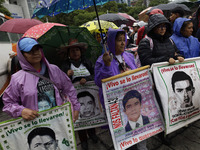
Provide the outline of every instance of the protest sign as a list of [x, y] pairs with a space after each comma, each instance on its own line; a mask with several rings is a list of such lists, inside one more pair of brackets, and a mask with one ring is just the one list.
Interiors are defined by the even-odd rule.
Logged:
[[76, 131], [79, 130], [85, 129], [92, 128], [104, 125], [107, 125], [107, 120], [106, 116], [105, 111], [102, 106], [99, 99], [99, 88], [95, 85], [94, 81], [89, 81], [84, 85], [80, 85], [80, 83], [75, 83], [74, 86], [77, 91], [78, 102], [79, 101], [81, 105], [81, 106], [78, 120], [74, 123], [74, 128]]
[[168, 63], [157, 63], [152, 65], [152, 70], [155, 82], [156, 88], [159, 94], [161, 100], [164, 113], [166, 128], [166, 135], [200, 118], [199, 102], [200, 84], [199, 70], [200, 66], [200, 57], [197, 58], [187, 59], [182, 63], [177, 63], [173, 65], [168, 65]]
[[112, 137], [115, 149], [118, 150], [125, 149], [154, 135], [164, 130], [162, 117], [156, 101], [152, 87], [152, 82], [148, 67], [150, 66], [146, 66], [137, 69], [128, 71], [110, 78], [104, 79], [102, 81], [103, 92], [108, 122]]
[[20, 117], [21, 118], [9, 120], [1, 123], [0, 126], [0, 149], [3, 150], [39, 150], [43, 149], [62, 150], [76, 150], [76, 145], [72, 119], [71, 114], [70, 103], [65, 103], [65, 104], [61, 106], [57, 106], [49, 110], [42, 112], [41, 112], [39, 117], [31, 121], [26, 121]]

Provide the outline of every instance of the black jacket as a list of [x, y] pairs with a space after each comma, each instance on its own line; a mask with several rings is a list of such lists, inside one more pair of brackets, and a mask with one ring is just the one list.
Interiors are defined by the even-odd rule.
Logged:
[[[78, 77], [73, 80], [72, 79], [71, 77], [72, 83], [79, 81], [83, 78], [85, 78], [87, 82], [88, 81], [93, 81], [94, 79], [94, 67], [92, 63], [90, 61], [83, 58], [81, 58], [80, 64], [82, 63], [88, 70], [90, 72], [90, 76], [82, 77]], [[70, 70], [71, 64], [72, 63], [74, 62], [68, 59], [66, 61], [65, 60], [61, 66], [61, 70], [67, 74], [67, 71]]]
[[[176, 47], [173, 41], [168, 38], [170, 37], [172, 32], [171, 29], [171, 25], [169, 22], [163, 15], [159, 14], [154, 14], [156, 15], [152, 15], [149, 19], [148, 26], [148, 31], [147, 35], [152, 39], [153, 46], [151, 49], [150, 44], [150, 40], [147, 38], [142, 39], [139, 44], [138, 51], [139, 57], [142, 65], [151, 65], [154, 63], [168, 61], [170, 57], [171, 58], [175, 58], [176, 60], [175, 53], [179, 54], [179, 50]], [[166, 32], [165, 35], [162, 36], [154, 33], [153, 31], [155, 27], [161, 23], [165, 23], [167, 26]]]

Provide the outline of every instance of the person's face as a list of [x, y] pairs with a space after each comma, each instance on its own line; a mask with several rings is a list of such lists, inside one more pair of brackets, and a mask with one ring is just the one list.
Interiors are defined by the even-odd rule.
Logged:
[[170, 22], [174, 23], [175, 20], [179, 17], [177, 13], [171, 13], [170, 20]]
[[32, 65], [34, 65], [40, 63], [41, 59], [42, 59], [41, 48], [40, 46], [35, 46], [31, 49], [32, 50], [28, 52], [24, 52], [23, 54], [26, 60]]
[[81, 106], [80, 109], [80, 113], [81, 117], [89, 117], [93, 115], [94, 113], [94, 109], [95, 105], [91, 97], [90, 96], [86, 96], [84, 97], [80, 97], [78, 100]]
[[193, 91], [194, 90], [192, 86], [190, 85], [189, 80], [182, 80], [184, 81], [179, 81], [175, 82], [174, 87], [175, 85], [175, 90], [174, 88], [176, 96], [179, 100], [181, 104], [181, 108], [183, 108], [188, 107], [192, 105], [192, 101]]
[[70, 59], [77, 61], [81, 58], [81, 51], [79, 47], [71, 47], [69, 50], [69, 55]]
[[154, 32], [154, 33], [158, 34], [162, 36], [166, 33], [166, 24], [164, 23], [160, 24], [159, 25], [155, 27]]
[[188, 37], [192, 35], [193, 29], [193, 24], [191, 21], [189, 24], [188, 23], [186, 27], [185, 27], [183, 31], [181, 31], [181, 33], [184, 37]]
[[30, 150], [56, 150], [57, 148], [57, 141], [56, 141], [53, 139], [48, 135], [41, 136], [37, 135], [37, 136], [33, 138], [31, 143], [30, 146]]
[[124, 52], [125, 46], [125, 35], [123, 34], [121, 34], [117, 36], [115, 40], [115, 47], [116, 51], [115, 54], [118, 55], [122, 54]]
[[140, 116], [141, 112], [141, 106], [140, 102], [138, 98], [133, 98], [129, 99], [125, 106], [125, 110], [124, 111], [128, 118], [128, 120], [135, 122], [137, 121]]
[[38, 102], [38, 110], [41, 111], [46, 110], [51, 108], [51, 104], [48, 104], [50, 103], [46, 100], [41, 100], [43, 101]]
[[139, 28], [138, 26], [134, 26], [133, 28], [134, 32], [137, 32]]

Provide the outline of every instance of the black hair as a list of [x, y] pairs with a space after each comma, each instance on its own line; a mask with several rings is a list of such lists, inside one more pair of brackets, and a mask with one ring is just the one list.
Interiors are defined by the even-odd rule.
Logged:
[[115, 38], [116, 41], [116, 38], [120, 35], [125, 35], [126, 34], [125, 31], [118, 31]]
[[172, 13], [178, 13], [180, 17], [183, 17], [184, 16], [184, 12], [183, 8], [179, 7], [174, 8], [171, 12]]
[[175, 72], [172, 76], [172, 78], [171, 82], [174, 93], [175, 91], [175, 82], [186, 80], [189, 80], [191, 86], [193, 87], [193, 82], [190, 76], [184, 72], [182, 71], [179, 71]]
[[48, 135], [49, 136], [54, 140], [56, 140], [55, 133], [51, 128], [45, 127], [38, 127], [40, 128], [36, 128], [31, 131], [28, 136], [28, 140], [29, 148], [33, 138], [37, 136], [37, 135], [42, 136]]
[[127, 92], [123, 98], [122, 102], [123, 104], [124, 110], [125, 108], [125, 106], [129, 99], [134, 98], [140, 99], [139, 100], [141, 105], [141, 103], [142, 97], [140, 93], [136, 90], [132, 90], [128, 92]]
[[83, 92], [78, 93], [77, 97], [79, 100], [80, 97], [84, 97], [88, 96], [91, 97], [92, 100], [95, 104], [95, 99], [93, 95], [87, 91], [83, 91]]
[[126, 31], [129, 32], [129, 28], [127, 26], [123, 27], [124, 30], [128, 30]]
[[183, 32], [187, 26], [188, 24], [192, 23], [192, 20], [187, 20], [189, 21], [184, 21], [180, 30], [180, 32]]

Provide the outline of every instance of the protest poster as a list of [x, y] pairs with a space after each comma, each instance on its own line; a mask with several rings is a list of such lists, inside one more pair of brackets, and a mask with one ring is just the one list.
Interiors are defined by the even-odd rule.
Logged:
[[157, 91], [158, 91], [161, 100], [164, 113], [166, 128], [166, 135], [182, 127], [186, 126], [186, 125], [199, 119], [200, 117], [199, 103], [200, 83], [199, 71], [200, 65], [200, 57], [196, 58], [188, 59], [181, 63], [175, 63], [174, 65], [170, 65], [166, 62], [162, 63], [156, 63], [152, 65], [152, 70]]
[[21, 118], [14, 119], [6, 121], [0, 123], [0, 149], [3, 150], [39, 150], [43, 149], [62, 150], [76, 150], [76, 144], [71, 113], [70, 103], [65, 103], [65, 104], [61, 106], [57, 106], [51, 109], [46, 111], [40, 112], [40, 116], [35, 119], [31, 121], [27, 121]]
[[118, 75], [102, 80], [103, 93], [108, 121], [109, 126], [111, 133], [115, 149], [117, 150], [126, 149], [131, 146], [159, 133], [163, 131], [164, 129], [162, 117], [156, 101], [154, 93], [152, 87], [152, 80], [149, 71], [149, 66], [145, 66], [137, 69], [128, 71]]
[[105, 125], [107, 125], [107, 120], [106, 116], [105, 111], [102, 106], [99, 99], [99, 89], [94, 82], [95, 81], [89, 81], [84, 85], [80, 85], [80, 83], [75, 83], [74, 86], [77, 91], [77, 96], [78, 100], [81, 105], [79, 116], [78, 120], [74, 123], [74, 127], [75, 131], [84, 129], [93, 128]]

